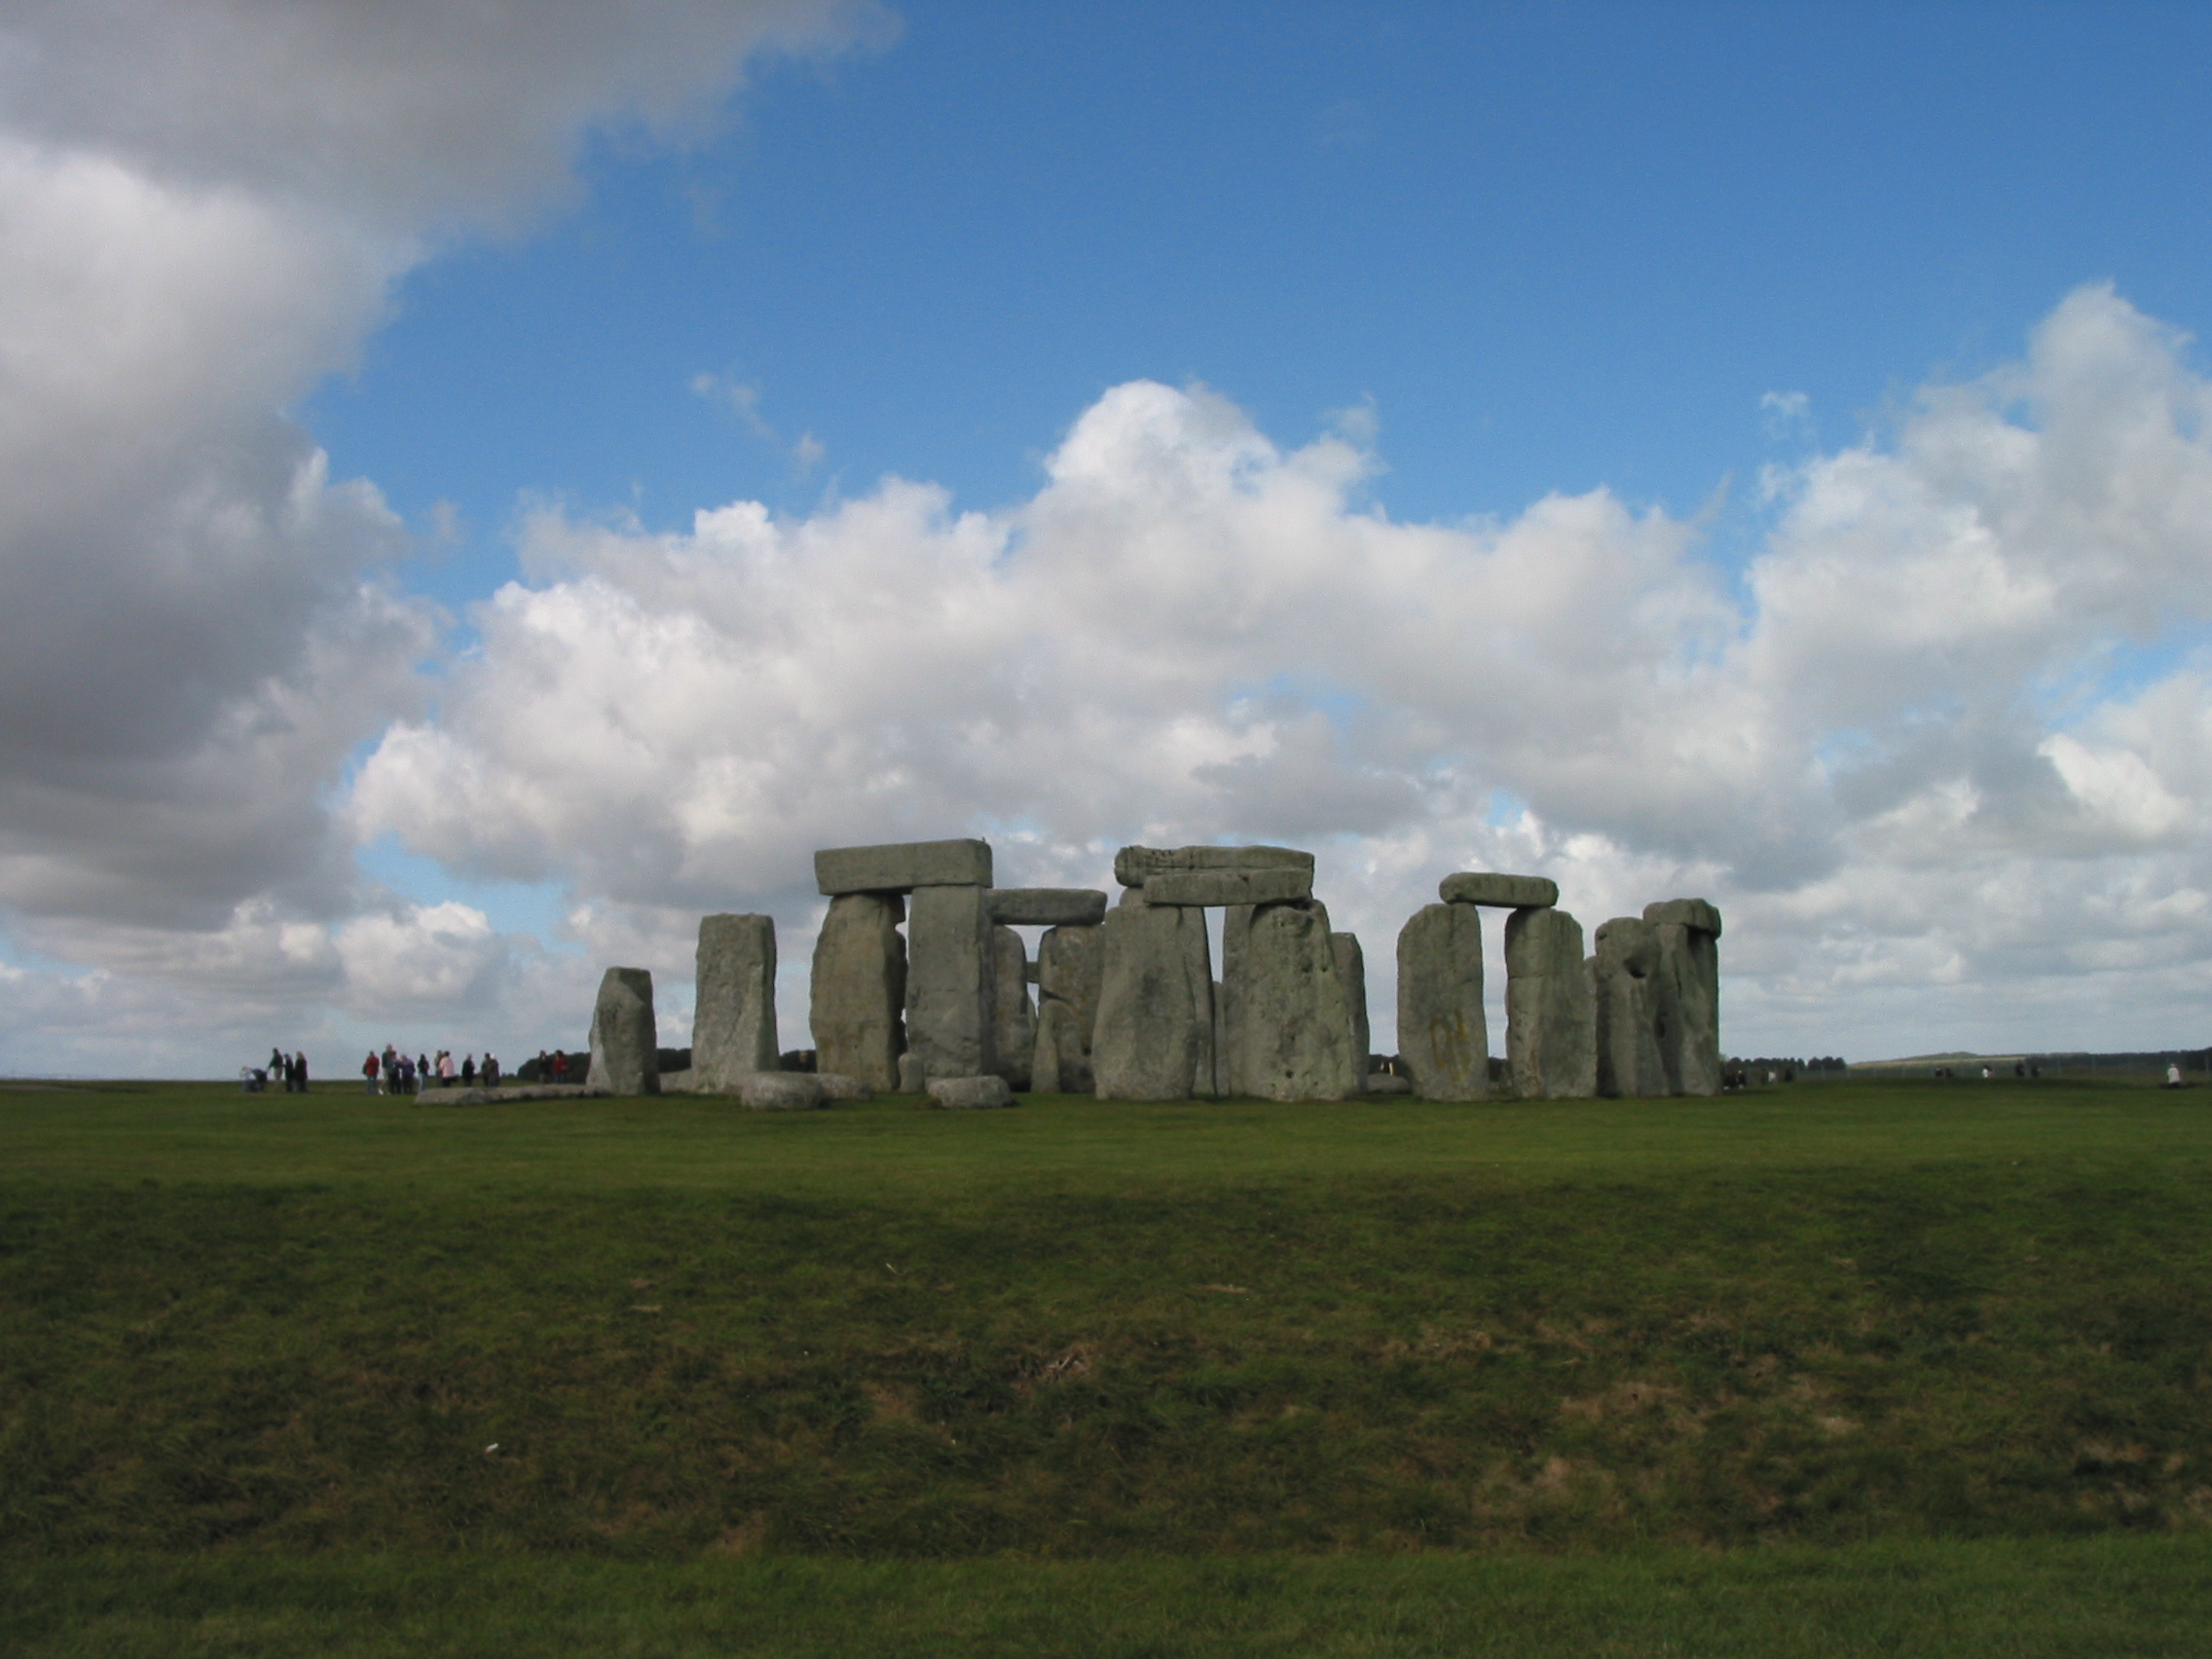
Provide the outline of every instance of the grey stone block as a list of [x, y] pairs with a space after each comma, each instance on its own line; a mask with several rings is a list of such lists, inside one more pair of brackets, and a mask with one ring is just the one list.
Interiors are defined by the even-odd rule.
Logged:
[[818, 1072], [810, 1075], [818, 1086], [826, 1103], [844, 1102], [865, 1102], [873, 1099], [873, 1089], [862, 1079], [835, 1073]]
[[907, 975], [906, 942], [897, 929], [904, 913], [903, 902], [896, 895], [862, 893], [833, 897], [814, 949], [810, 1002], [817, 1069], [856, 1077], [872, 1088], [900, 1088], [898, 1066], [904, 1050], [904, 1004]]
[[1089, 1060], [1082, 1046], [1078, 1016], [1072, 1005], [1047, 999], [1039, 1009], [1033, 1049], [1030, 1087], [1033, 1092], [1088, 1094], [1094, 1092], [1095, 1083]]
[[1372, 1095], [1410, 1095], [1413, 1091], [1413, 1086], [1409, 1078], [1383, 1073], [1369, 1073], [1363, 1081], [1363, 1092]]
[[734, 1091], [744, 1108], [758, 1111], [788, 1111], [816, 1109], [828, 1104], [819, 1075], [771, 1071], [744, 1074], [734, 1079]]
[[1014, 1104], [1012, 1091], [1002, 1076], [983, 1076], [935, 1079], [928, 1085], [928, 1094], [931, 1105], [942, 1109], [987, 1109], [1008, 1107]]
[[691, 1063], [694, 1088], [721, 1092], [738, 1074], [779, 1069], [779, 1054], [775, 999], [777, 952], [773, 918], [758, 914], [716, 914], [701, 919], [696, 951], [696, 994]]
[[1722, 934], [1722, 921], [1719, 911], [1707, 901], [1700, 899], [1678, 899], [1648, 903], [1642, 913], [1642, 919], [1656, 926], [1675, 925], [1701, 931], [1716, 939]]
[[947, 885], [916, 888], [908, 900], [905, 1031], [907, 1051], [919, 1055], [925, 1079], [973, 1077], [996, 1074], [996, 948], [982, 887]]
[[927, 1081], [920, 1057], [909, 1052], [901, 1054], [898, 1063], [898, 1092], [911, 1094], [926, 1092]]
[[1309, 900], [1312, 893], [1311, 869], [1277, 868], [1273, 869], [1229, 869], [1164, 872], [1149, 877], [1143, 887], [1146, 903], [1157, 906], [1229, 907]]
[[1074, 1011], [1083, 1055], [1088, 1056], [1093, 1039], [1102, 966], [1103, 939], [1101, 926], [1062, 926], [1048, 930], [1042, 938], [1036, 966], [1040, 1010], [1049, 1002], [1062, 1002]]
[[1495, 907], [1517, 908], [1552, 906], [1558, 903], [1559, 893], [1556, 882], [1548, 878], [1490, 872], [1460, 872], [1446, 876], [1439, 886], [1440, 896], [1445, 902]]
[[1507, 919], [1503, 938], [1507, 972], [1507, 1057], [1516, 1094], [1527, 1099], [1588, 1098], [1597, 1092], [1597, 1058], [1595, 1017], [1580, 923], [1570, 914], [1555, 907], [1514, 909]]
[[1339, 1100], [1357, 1096], [1364, 1068], [1364, 1045], [1355, 1044], [1349, 1000], [1337, 970], [1337, 954], [1324, 905], [1309, 902], [1260, 905], [1254, 910], [1243, 951], [1237, 1052], [1232, 1069], [1245, 1094], [1279, 1101]]
[[1012, 927], [1000, 925], [992, 929], [996, 957], [994, 976], [995, 1007], [994, 1048], [998, 1071], [1015, 1090], [1030, 1089], [1036, 1035], [1036, 1019], [1028, 989], [1028, 966], [1024, 940]]
[[1177, 1100], [1189, 1098], [1214, 1083], [1210, 954], [1202, 909], [1147, 905], [1140, 895], [1127, 895], [1103, 922], [1101, 981], [1091, 1058], [1098, 1099]]
[[1656, 1097], [1670, 1092], [1659, 1029], [1662, 1012], [1655, 980], [1661, 963], [1656, 930], [1640, 918], [1616, 918], [1600, 926], [1595, 937], [1595, 952], [1588, 962], [1595, 1014], [1598, 1094], [1609, 1098]]
[[1490, 1097], [1490, 1075], [1480, 909], [1470, 904], [1439, 903], [1425, 906], [1406, 922], [1397, 941], [1398, 984], [1397, 1026], [1399, 1056], [1419, 1095], [1435, 1101], [1480, 1101]]
[[1349, 932], [1335, 932], [1330, 937], [1339, 979], [1344, 989], [1350, 1013], [1354, 1050], [1358, 1072], [1365, 1075], [1371, 1040], [1371, 1029], [1363, 950], [1356, 936]]
[[861, 892], [906, 892], [925, 887], [945, 885], [989, 887], [992, 876], [992, 854], [988, 843], [980, 839], [955, 839], [822, 850], [814, 855], [818, 891], [829, 896]]
[[1228, 1099], [1241, 1097], [1248, 1093], [1236, 1069], [1241, 1040], [1240, 1018], [1244, 946], [1248, 940], [1254, 905], [1230, 906], [1224, 910], [1221, 977], [1217, 987], [1216, 1041], [1216, 1091]]
[[993, 922], [1003, 925], [1070, 926], [1095, 926], [1102, 921], [1107, 905], [1107, 895], [1100, 890], [1031, 888], [990, 890], [987, 901]]
[[616, 967], [606, 970], [596, 1001], [590, 1035], [589, 1084], [622, 1095], [658, 1093], [657, 1039], [650, 971], [643, 969]]
[[1211, 845], [1167, 849], [1127, 846], [1117, 853], [1114, 869], [1116, 880], [1125, 887], [1142, 888], [1152, 875], [1208, 870], [1304, 869], [1310, 874], [1314, 865], [1313, 854], [1287, 848], [1268, 846], [1224, 847]]
[[1719, 1092], [1721, 1068], [1718, 1024], [1717, 929], [1660, 922], [1652, 927], [1659, 948], [1659, 964], [1653, 978], [1656, 1015], [1654, 1023], [1670, 1092], [1688, 1095], [1712, 1095]]

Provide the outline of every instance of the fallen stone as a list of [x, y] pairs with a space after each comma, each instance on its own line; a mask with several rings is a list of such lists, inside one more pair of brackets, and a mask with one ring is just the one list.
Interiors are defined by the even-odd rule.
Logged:
[[658, 1093], [657, 1041], [650, 972], [643, 969], [616, 967], [606, 970], [597, 998], [591, 1028], [588, 1083], [624, 1095]]
[[1107, 895], [1099, 890], [1035, 888], [1031, 889], [991, 889], [987, 901], [993, 922], [1003, 925], [1070, 926], [1093, 926], [1102, 921], [1107, 905]]
[[980, 839], [959, 839], [822, 850], [814, 854], [818, 890], [828, 896], [865, 892], [903, 892], [938, 885], [989, 887], [992, 876], [992, 853], [988, 843]]
[[716, 914], [701, 919], [696, 949], [696, 990], [691, 1065], [700, 1086], [719, 1092], [741, 1073], [778, 1069], [779, 1057], [775, 998], [777, 952], [773, 919], [764, 914]]
[[1661, 962], [1656, 930], [1640, 918], [1616, 918], [1600, 926], [1595, 937], [1595, 954], [1587, 960], [1595, 1011], [1596, 1085], [1599, 1095], [1609, 1098], [1656, 1097], [1670, 1092], [1662, 1051], [1656, 976]]
[[905, 1046], [903, 1012], [907, 977], [906, 942], [897, 929], [904, 914], [904, 903], [895, 895], [861, 893], [832, 898], [813, 952], [810, 1014], [818, 1069], [856, 1077], [873, 1088], [891, 1089], [900, 1086], [899, 1062]]
[[996, 1073], [996, 946], [982, 887], [946, 885], [916, 888], [908, 900], [905, 1038], [907, 1051], [919, 1055], [925, 1079], [975, 1077]]
[[414, 1097], [415, 1104], [446, 1106], [472, 1106], [497, 1103], [612, 1097], [614, 1090], [601, 1087], [551, 1085], [531, 1085], [508, 1088], [424, 1090]]
[[1379, 1095], [1412, 1095], [1413, 1084], [1409, 1078], [1386, 1073], [1370, 1073], [1363, 1081], [1363, 1093]]
[[1103, 959], [1102, 927], [1064, 925], [1048, 930], [1042, 937], [1036, 965], [1041, 1015], [1043, 1006], [1050, 1001], [1064, 1003], [1075, 1012], [1082, 1054], [1088, 1056], [1092, 1046]]
[[1004, 1077], [986, 1076], [934, 1079], [928, 1086], [928, 1094], [931, 1105], [940, 1109], [987, 1109], [1008, 1107], [1014, 1104], [1013, 1094]]
[[1310, 900], [1312, 889], [1311, 869], [1276, 868], [1272, 869], [1228, 869], [1161, 872], [1147, 879], [1143, 890], [1146, 903], [1157, 906], [1227, 907]]
[[712, 1092], [716, 1091], [697, 1088], [697, 1072], [693, 1067], [680, 1070], [670, 1070], [664, 1069], [659, 1072], [659, 1091], [664, 1094], [672, 1093]]
[[1127, 895], [1103, 922], [1101, 979], [1091, 1056], [1096, 1094], [1099, 1099], [1182, 1100], [1214, 1084], [1210, 954], [1202, 910], [1146, 904], [1141, 895]]
[[873, 1090], [866, 1083], [856, 1077], [833, 1073], [811, 1073], [825, 1102], [832, 1103], [871, 1101], [873, 1097]]
[[1351, 1017], [1353, 1051], [1360, 1073], [1365, 1075], [1371, 1039], [1371, 1031], [1363, 950], [1356, 936], [1349, 932], [1337, 932], [1330, 935], [1339, 980], [1344, 988]]
[[1557, 883], [1549, 878], [1490, 872], [1461, 872], [1449, 875], [1440, 883], [1440, 896], [1445, 902], [1506, 908], [1540, 907], [1556, 905], [1559, 896]]
[[1447, 903], [1427, 904], [1408, 920], [1397, 940], [1398, 984], [1397, 1026], [1399, 1055], [1417, 1093], [1433, 1101], [1480, 1101], [1490, 1097], [1490, 1078], [1480, 911], [1475, 905]]
[[1243, 949], [1238, 1045], [1233, 1070], [1244, 1094], [1282, 1102], [1346, 1099], [1359, 1094], [1366, 1046], [1355, 1043], [1349, 998], [1337, 971], [1337, 956], [1324, 905], [1310, 901], [1261, 905], [1255, 909]]
[[1716, 939], [1722, 934], [1722, 923], [1718, 909], [1703, 899], [1678, 899], [1650, 903], [1645, 906], [1641, 919], [1656, 926], [1671, 925], [1682, 926], [1706, 933]]
[[1514, 909], [1505, 924], [1504, 949], [1507, 972], [1507, 1056], [1516, 1094], [1525, 1099], [1589, 1098], [1597, 1089], [1596, 1027], [1581, 925], [1572, 915], [1555, 907]]
[[1142, 888], [1153, 875], [1206, 870], [1303, 869], [1310, 873], [1315, 863], [1312, 853], [1273, 846], [1194, 846], [1175, 849], [1156, 849], [1133, 845], [1118, 851], [1114, 868], [1116, 880], [1125, 887]]
[[899, 1056], [897, 1091], [905, 1094], [917, 1094], [926, 1091], [926, 1078], [919, 1055], [905, 1053]]
[[[1654, 1024], [1671, 1093], [1711, 1096], [1720, 1091], [1721, 1066], [1718, 1027], [1717, 912], [1703, 901], [1689, 900], [1646, 906], [1645, 917], [1658, 942], [1659, 962], [1654, 977], [1656, 1017]], [[1654, 920], [1653, 912], [1696, 917], [1690, 924]]]
[[734, 1081], [732, 1091], [746, 1109], [758, 1111], [785, 1111], [816, 1109], [828, 1104], [819, 1075], [767, 1071], [739, 1075]]
[[1028, 992], [1028, 967], [1024, 940], [1012, 927], [999, 925], [992, 928], [996, 958], [994, 974], [995, 1011], [994, 1048], [998, 1073], [1017, 1091], [1031, 1088], [1036, 1033], [1036, 1016]]

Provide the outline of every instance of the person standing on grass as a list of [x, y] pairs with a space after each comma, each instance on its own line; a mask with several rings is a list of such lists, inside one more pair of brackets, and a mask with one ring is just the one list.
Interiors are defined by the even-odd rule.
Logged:
[[472, 1051], [463, 1060], [461, 1070], [462, 1088], [474, 1088], [476, 1079], [476, 1064]]
[[495, 1055], [487, 1051], [482, 1069], [483, 1086], [487, 1088], [495, 1088], [498, 1087], [500, 1075], [498, 1063]]
[[380, 1065], [379, 1057], [373, 1050], [368, 1054], [361, 1069], [365, 1081], [366, 1093], [374, 1094], [378, 1091]]
[[385, 1093], [389, 1094], [398, 1092], [398, 1065], [399, 1057], [393, 1046], [387, 1042], [383, 1054], [383, 1073], [385, 1081]]

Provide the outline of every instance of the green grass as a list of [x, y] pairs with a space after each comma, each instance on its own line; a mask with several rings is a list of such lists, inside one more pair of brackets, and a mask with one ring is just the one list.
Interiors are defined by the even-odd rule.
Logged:
[[[185, 1085], [0, 1089], [0, 1522], [8, 1651], [910, 1651], [916, 1631], [954, 1632], [961, 1652], [2187, 1652], [2179, 1633], [2212, 1609], [2212, 1092], [2011, 1081], [1838, 1083], [1714, 1101], [1534, 1105], [1130, 1106], [1044, 1098], [1012, 1113], [934, 1114], [894, 1099], [819, 1114], [753, 1115], [699, 1098], [417, 1108], [332, 1086], [305, 1098]], [[765, 1609], [733, 1645], [730, 1607]], [[399, 1642], [411, 1618], [448, 1633]]]

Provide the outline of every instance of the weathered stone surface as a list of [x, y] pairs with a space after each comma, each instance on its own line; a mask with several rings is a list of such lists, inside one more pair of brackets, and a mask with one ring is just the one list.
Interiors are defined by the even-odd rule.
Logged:
[[986, 1109], [1007, 1107], [1014, 1104], [1012, 1091], [1002, 1076], [985, 1076], [935, 1079], [927, 1086], [930, 1104], [940, 1109]]
[[1115, 863], [1115, 879], [1125, 887], [1143, 887], [1152, 876], [1165, 873], [1209, 870], [1305, 869], [1309, 875], [1315, 863], [1311, 853], [1272, 846], [1221, 847], [1209, 845], [1168, 849], [1129, 846], [1119, 850]]
[[663, 1069], [658, 1073], [659, 1092], [664, 1093], [714, 1092], [697, 1088], [697, 1074], [691, 1067], [674, 1071]]
[[[1660, 922], [1653, 927], [1659, 949], [1659, 964], [1654, 978], [1657, 1016], [1654, 1023], [1661, 1047], [1661, 1057], [1671, 1093], [1711, 1096], [1719, 1092], [1721, 1064], [1718, 1031], [1717, 929]], [[1698, 905], [1702, 901], [1677, 901], [1676, 904]]]
[[1030, 1087], [1035, 1093], [1091, 1094], [1096, 1087], [1090, 1062], [1083, 1048], [1077, 1012], [1070, 1004], [1047, 999], [1039, 1008], [1033, 1054]]
[[1559, 894], [1556, 882], [1548, 878], [1492, 872], [1460, 872], [1446, 876], [1440, 884], [1440, 897], [1446, 902], [1505, 908], [1541, 907], [1557, 904]]
[[1036, 965], [1040, 1006], [1054, 1001], [1068, 1005], [1075, 1013], [1083, 1055], [1088, 1055], [1093, 1039], [1103, 957], [1103, 936], [1101, 926], [1062, 926], [1048, 930], [1042, 937]]
[[905, 1028], [907, 1051], [919, 1055], [925, 1079], [975, 1077], [996, 1073], [996, 948], [982, 887], [930, 886], [914, 889], [908, 903]]
[[990, 889], [987, 901], [993, 922], [1004, 925], [1069, 926], [1095, 926], [1102, 921], [1107, 905], [1107, 895], [1100, 890], [1033, 888], [1033, 889]]
[[1028, 990], [1028, 965], [1024, 940], [1012, 927], [1000, 925], [992, 929], [996, 958], [994, 976], [995, 1011], [994, 1048], [998, 1072], [1014, 1089], [1024, 1090], [1031, 1088], [1037, 1020]]
[[1330, 936], [1339, 980], [1344, 988], [1350, 1014], [1356, 1069], [1362, 1076], [1366, 1075], [1371, 1039], [1371, 1031], [1363, 950], [1356, 936], [1348, 932], [1335, 932]]
[[616, 967], [607, 969], [598, 994], [590, 1033], [589, 1084], [625, 1095], [658, 1093], [657, 1039], [650, 971], [643, 969]]
[[1312, 888], [1311, 869], [1274, 868], [1271, 869], [1229, 869], [1162, 872], [1148, 878], [1143, 889], [1147, 904], [1209, 907], [1244, 906], [1310, 899]]
[[1240, 1016], [1244, 947], [1248, 940], [1254, 905], [1237, 905], [1224, 909], [1221, 976], [1216, 992], [1216, 1092], [1224, 1098], [1239, 1098], [1248, 1093], [1236, 1069], [1241, 1038]]
[[1413, 1084], [1408, 1078], [1386, 1073], [1369, 1073], [1363, 1081], [1363, 1093], [1375, 1095], [1410, 1095], [1413, 1091]]
[[732, 1091], [746, 1109], [760, 1111], [785, 1111], [817, 1109], [827, 1104], [820, 1075], [766, 1071], [739, 1075], [734, 1079]]
[[811, 1075], [826, 1102], [865, 1102], [873, 1099], [873, 1090], [866, 1082], [855, 1077], [834, 1073], [819, 1072]]
[[713, 1092], [722, 1090], [740, 1073], [778, 1070], [779, 1056], [775, 998], [777, 952], [773, 919], [762, 914], [717, 914], [701, 919], [696, 951], [696, 999], [691, 1058], [694, 1085]]
[[1355, 1042], [1349, 998], [1340, 976], [1325, 905], [1309, 901], [1257, 906], [1242, 951], [1238, 1051], [1232, 1069], [1245, 1094], [1280, 1101], [1339, 1100], [1357, 1096], [1364, 1068], [1364, 1046]]
[[1588, 1098], [1597, 1091], [1596, 1027], [1581, 925], [1572, 915], [1553, 906], [1515, 909], [1505, 922], [1504, 946], [1507, 974], [1507, 1056], [1516, 1094], [1525, 1099]]
[[926, 1092], [926, 1078], [920, 1057], [908, 1051], [901, 1055], [898, 1062], [898, 1092], [913, 1094]]
[[1589, 967], [1595, 1011], [1598, 1094], [1610, 1098], [1652, 1097], [1669, 1093], [1658, 1026], [1661, 1013], [1655, 980], [1661, 962], [1656, 930], [1640, 918], [1616, 918], [1599, 927]]
[[1098, 1099], [1183, 1100], [1213, 1084], [1210, 953], [1202, 909], [1147, 905], [1140, 895], [1126, 896], [1103, 922], [1101, 980], [1091, 1057]]
[[827, 896], [864, 892], [905, 892], [920, 888], [942, 885], [988, 887], [992, 878], [992, 854], [988, 842], [978, 839], [956, 839], [823, 850], [814, 854], [818, 890]]
[[434, 1088], [425, 1090], [412, 1097], [414, 1105], [469, 1106], [560, 1099], [610, 1097], [615, 1091], [602, 1087], [552, 1085], [536, 1085], [508, 1088], [453, 1089]]
[[1717, 939], [1722, 933], [1721, 915], [1715, 907], [1703, 899], [1677, 899], [1653, 903], [1645, 906], [1641, 919], [1656, 926], [1675, 925], [1702, 931]]
[[831, 901], [814, 950], [810, 1001], [818, 1069], [856, 1077], [873, 1088], [900, 1088], [898, 1066], [904, 1048], [904, 1003], [907, 974], [906, 943], [897, 929], [904, 913], [903, 902], [895, 895], [865, 893], [838, 896]]
[[1397, 942], [1398, 981], [1397, 1029], [1399, 1055], [1418, 1094], [1435, 1101], [1479, 1101], [1490, 1097], [1490, 1076], [1480, 910], [1471, 904], [1437, 903], [1422, 907], [1406, 923]]

